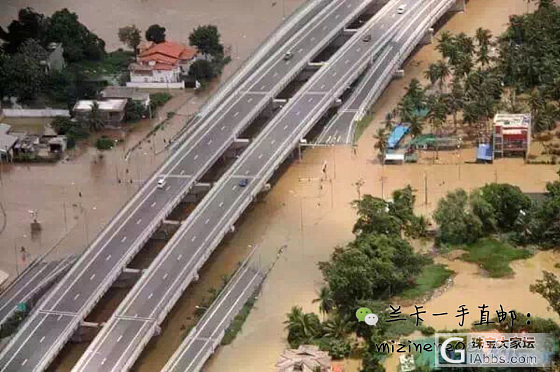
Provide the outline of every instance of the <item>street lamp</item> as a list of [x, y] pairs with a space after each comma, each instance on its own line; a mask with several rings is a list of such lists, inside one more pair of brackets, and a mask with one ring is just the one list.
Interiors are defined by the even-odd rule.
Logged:
[[[20, 237], [18, 237], [14, 238], [14, 253], [16, 268], [16, 272], [19, 277], [19, 263], [17, 249], [17, 239], [22, 238], [27, 238], [27, 235], [24, 234]], [[25, 249], [22, 245], [22, 252], [25, 252]]]

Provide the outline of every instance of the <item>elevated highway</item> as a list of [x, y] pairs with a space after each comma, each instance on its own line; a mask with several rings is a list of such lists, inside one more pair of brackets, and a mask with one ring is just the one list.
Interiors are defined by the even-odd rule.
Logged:
[[[361, 29], [311, 78], [266, 127], [215, 185], [195, 209], [119, 307], [107, 323], [75, 367], [73, 371], [120, 371], [129, 369], [150, 339], [159, 332], [159, 326], [182, 293], [192, 280], [196, 280], [198, 271], [255, 196], [259, 193], [275, 171], [303, 137], [337, 100], [347, 88], [372, 62], [392, 40], [401, 28], [411, 23], [415, 24], [437, 14], [442, 14], [453, 4], [455, 0], [428, 0], [420, 2], [410, 0], [406, 1], [390, 1], [365, 27]], [[396, 9], [403, 2], [408, 5], [405, 15], [397, 16]], [[371, 42], [364, 42], [363, 37], [367, 32], [373, 36]]]
[[[137, 194], [129, 201], [83, 254], [79, 260], [31, 315], [0, 355], [0, 371], [40, 371], [46, 368], [78, 328], [86, 316], [116, 280], [143, 245], [167, 216], [196, 184], [201, 177], [235, 140], [246, 127], [297, 74], [306, 67], [307, 63], [341, 32], [343, 28], [354, 20], [374, 0], [339, 0], [327, 3], [321, 11], [285, 42], [277, 46], [274, 53], [244, 79], [240, 79], [240, 85], [231, 90], [211, 108], [206, 107], [196, 128], [150, 179], [146, 181]], [[162, 190], [156, 187], [157, 181], [163, 174], [166, 178], [166, 185]], [[294, 54], [290, 60], [283, 60], [282, 56], [289, 50]]]
[[[321, 144], [345, 145], [353, 143], [356, 123], [363, 118], [368, 108], [373, 105], [391, 81], [397, 71], [402, 65], [416, 46], [425, 39], [430, 39], [432, 30], [430, 28], [443, 14], [438, 14], [402, 28], [383, 54], [367, 71], [354, 91], [332, 119], [327, 124], [315, 142]], [[447, 10], [460, 11], [465, 7], [464, 0], [455, 1]]]

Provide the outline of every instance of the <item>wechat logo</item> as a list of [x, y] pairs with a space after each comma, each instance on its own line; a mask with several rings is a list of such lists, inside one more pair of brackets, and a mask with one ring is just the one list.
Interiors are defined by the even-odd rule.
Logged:
[[372, 313], [372, 312], [369, 308], [361, 307], [363, 308], [359, 308], [356, 312], [356, 316], [358, 320], [358, 321], [362, 322], [362, 321], [366, 323], [367, 325], [374, 326], [378, 323], [378, 317], [377, 315]]

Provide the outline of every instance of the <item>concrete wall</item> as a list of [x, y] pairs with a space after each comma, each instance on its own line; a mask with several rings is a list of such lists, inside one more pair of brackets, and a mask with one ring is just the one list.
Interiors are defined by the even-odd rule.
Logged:
[[153, 83], [133, 82], [127, 82], [126, 86], [129, 87], [155, 89], [167, 88], [170, 89], [183, 89], [186, 87], [185, 86], [184, 82], [168, 83]]

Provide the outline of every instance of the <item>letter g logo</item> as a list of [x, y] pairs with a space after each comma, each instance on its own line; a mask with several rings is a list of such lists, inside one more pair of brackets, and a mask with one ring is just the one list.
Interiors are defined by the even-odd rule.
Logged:
[[457, 344], [453, 349], [454, 354], [458, 354], [460, 355], [460, 359], [458, 360], [449, 358], [446, 353], [447, 346], [452, 342], [455, 341], [462, 343], [464, 348], [464, 343], [462, 338], [456, 337], [450, 337], [443, 342], [440, 348], [440, 352], [441, 356], [445, 361], [449, 363], [454, 364], [464, 363], [466, 358], [464, 349], [463, 350], [459, 349], [458, 351], [456, 348]]

